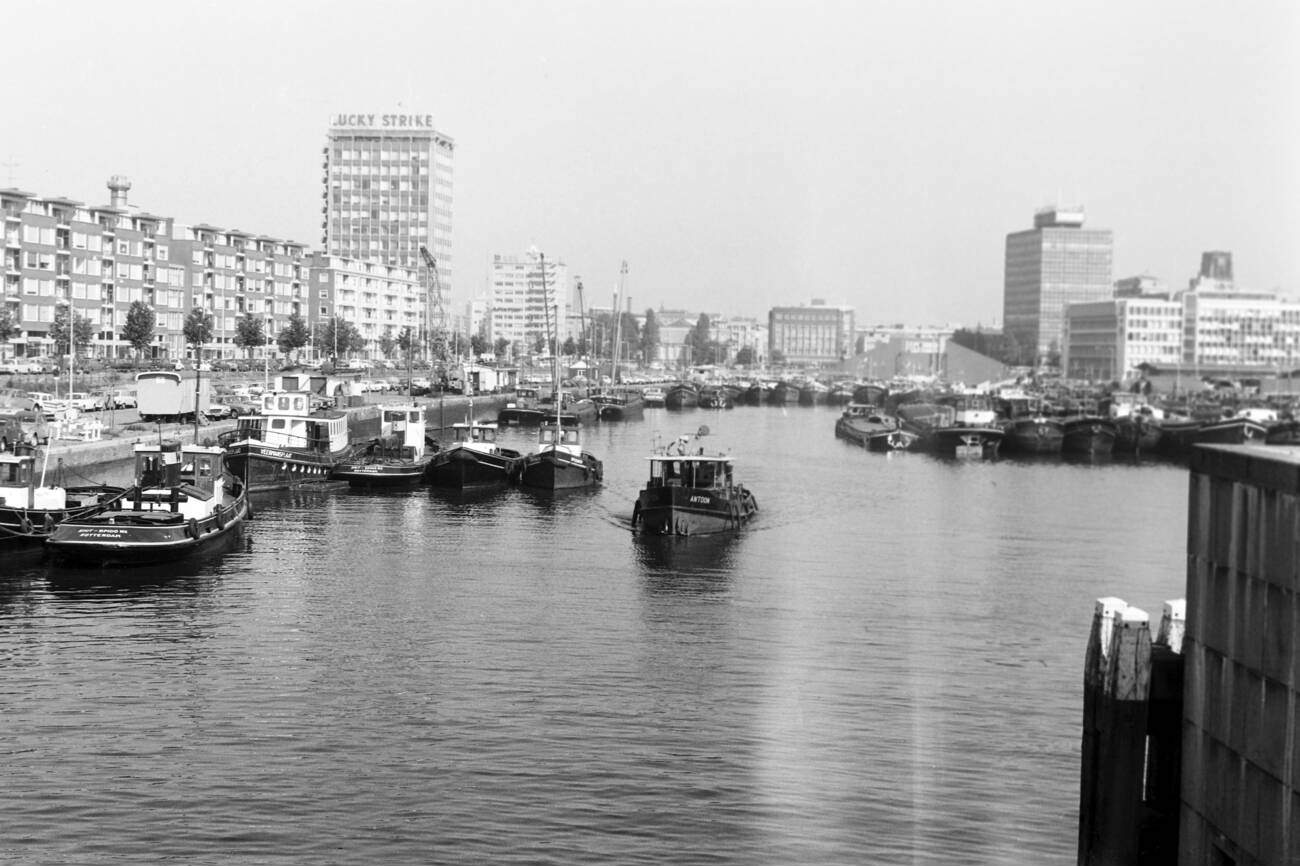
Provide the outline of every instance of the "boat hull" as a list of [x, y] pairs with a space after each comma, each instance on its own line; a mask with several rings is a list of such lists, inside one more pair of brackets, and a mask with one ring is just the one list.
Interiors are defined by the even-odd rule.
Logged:
[[534, 489], [550, 491], [598, 486], [603, 477], [603, 463], [585, 451], [580, 459], [568, 454], [549, 452], [527, 455], [522, 459], [519, 474], [519, 481], [522, 486]]
[[346, 481], [351, 487], [376, 488], [395, 488], [415, 486], [425, 481], [432, 458], [425, 458], [417, 461], [398, 461], [345, 463], [336, 468], [333, 475], [334, 480]]
[[1209, 422], [1203, 425], [1195, 437], [1196, 444], [1263, 444], [1267, 438], [1268, 428], [1262, 423], [1246, 418], [1230, 418], [1219, 421]]
[[876, 452], [904, 451], [912, 449], [917, 438], [916, 434], [902, 429], [895, 424], [879, 423], [856, 419], [841, 418], [836, 423], [836, 436], [860, 445], [868, 450]]
[[699, 396], [697, 391], [694, 387], [678, 385], [671, 388], [665, 393], [665, 407], [669, 409], [681, 409], [694, 408], [698, 407]]
[[984, 459], [996, 459], [1005, 433], [1000, 427], [953, 427], [932, 428], [924, 434], [922, 449], [939, 456]]
[[1093, 457], [1109, 455], [1113, 452], [1117, 434], [1115, 423], [1107, 418], [1097, 417], [1068, 418], [1064, 423], [1064, 435], [1062, 447], [1062, 454]]
[[508, 484], [516, 474], [520, 457], [517, 452], [503, 450], [498, 454], [486, 454], [462, 447], [454, 447], [434, 455], [429, 465], [427, 475], [429, 481], [435, 486], [458, 489]]
[[616, 421], [635, 420], [643, 418], [644, 414], [645, 402], [639, 398], [630, 398], [622, 401], [603, 401], [598, 403], [599, 419], [604, 420]]
[[513, 426], [534, 427], [539, 426], [544, 418], [549, 417], [546, 412], [540, 409], [523, 407], [505, 407], [498, 412], [497, 423], [501, 426]]
[[41, 547], [56, 527], [66, 521], [85, 518], [110, 508], [128, 492], [126, 488], [102, 486], [68, 488], [66, 492], [70, 505], [61, 509], [32, 509], [9, 506], [0, 506], [0, 550]]
[[684, 536], [710, 534], [739, 530], [758, 512], [758, 506], [752, 493], [742, 487], [733, 488], [727, 492], [688, 487], [666, 486], [643, 489], [637, 498], [632, 520], [633, 528], [647, 534]]
[[225, 463], [230, 473], [244, 481], [249, 492], [256, 492], [296, 488], [305, 485], [326, 483], [332, 480], [332, 475], [337, 466], [351, 456], [351, 450], [335, 454], [301, 449], [277, 448], [253, 441], [231, 443], [227, 448]]
[[[127, 508], [104, 511], [85, 519], [66, 522], [55, 529], [46, 543], [54, 558], [69, 564], [89, 566], [127, 566], [165, 563], [217, 549], [238, 535], [249, 514], [247, 498], [242, 493], [218, 513], [200, 520], [185, 521], [178, 515], [163, 514], [163, 519], [140, 522], [139, 514]], [[129, 499], [120, 503], [129, 506]]]
[[1114, 450], [1118, 453], [1141, 454], [1151, 452], [1158, 447], [1162, 434], [1158, 421], [1142, 417], [1127, 416], [1116, 419], [1115, 423], [1116, 431]]
[[1001, 451], [1010, 454], [1033, 455], [1052, 455], [1061, 453], [1063, 447], [1064, 431], [1059, 421], [1047, 418], [1021, 418], [1007, 423]]

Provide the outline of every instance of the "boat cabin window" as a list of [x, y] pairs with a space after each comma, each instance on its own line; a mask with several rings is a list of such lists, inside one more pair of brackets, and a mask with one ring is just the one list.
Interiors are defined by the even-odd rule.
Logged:
[[496, 430], [491, 428], [473, 428], [472, 433], [472, 437], [474, 441], [489, 442], [496, 442]]
[[550, 427], [544, 427], [539, 430], [539, 443], [544, 444], [553, 444], [555, 441], [555, 429]]
[[146, 488], [161, 486], [164, 480], [162, 457], [159, 453], [145, 453], [137, 456], [137, 475], [141, 487]]
[[562, 434], [562, 440], [564, 444], [574, 445], [578, 445], [578, 431], [570, 429], [571, 430], [564, 430]]
[[280, 418], [271, 419], [271, 429], [276, 430], [283, 430], [287, 428], [287, 423], [286, 419]]
[[408, 419], [410, 423], [415, 424], [419, 423], [421, 419], [421, 413], [418, 411], [413, 411], [408, 413]]
[[26, 487], [32, 479], [32, 463], [28, 461], [4, 463], [0, 470], [0, 483], [9, 487]]

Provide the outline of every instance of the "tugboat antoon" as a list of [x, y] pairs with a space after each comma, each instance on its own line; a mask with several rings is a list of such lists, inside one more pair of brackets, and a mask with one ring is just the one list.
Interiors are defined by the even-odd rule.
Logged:
[[[738, 530], [758, 512], [755, 496], [733, 477], [733, 458], [728, 455], [705, 455], [702, 447], [690, 454], [690, 436], [681, 436], [661, 452], [649, 456], [650, 478], [636, 500], [632, 517], [632, 528], [650, 534], [689, 536]], [[707, 428], [702, 428], [700, 436], [707, 434]]]

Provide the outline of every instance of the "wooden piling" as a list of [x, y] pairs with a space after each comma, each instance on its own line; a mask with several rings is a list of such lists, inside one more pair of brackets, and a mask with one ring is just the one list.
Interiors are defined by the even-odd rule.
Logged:
[[1147, 613], [1116, 598], [1102, 598], [1096, 604], [1085, 664], [1084, 699], [1078, 864], [1082, 866], [1112, 866], [1137, 862], [1146, 746], [1148, 699], [1151, 671], [1151, 641]]

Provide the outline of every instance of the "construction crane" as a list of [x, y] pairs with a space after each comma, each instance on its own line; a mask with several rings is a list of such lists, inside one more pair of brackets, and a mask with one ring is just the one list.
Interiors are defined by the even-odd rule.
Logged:
[[446, 325], [444, 304], [436, 260], [425, 245], [421, 244], [418, 250], [426, 267], [425, 282], [426, 301], [425, 306], [425, 334], [426, 352], [430, 351], [432, 341], [435, 337], [443, 334]]

